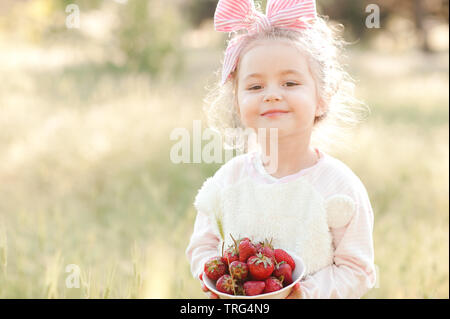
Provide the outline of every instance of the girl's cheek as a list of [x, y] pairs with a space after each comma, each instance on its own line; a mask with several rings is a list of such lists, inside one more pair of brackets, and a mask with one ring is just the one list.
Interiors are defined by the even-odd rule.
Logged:
[[252, 94], [248, 94], [247, 97], [247, 98], [250, 103], [257, 104], [262, 100], [262, 96], [265, 94], [258, 92], [253, 92]]
[[243, 95], [240, 101], [240, 105], [243, 107], [241, 108], [250, 109], [257, 107], [258, 103], [257, 102], [258, 100], [256, 96]]
[[245, 93], [243, 94], [241, 94], [241, 98], [240, 99], [242, 104], [248, 104], [250, 99], [252, 98], [247, 94]]

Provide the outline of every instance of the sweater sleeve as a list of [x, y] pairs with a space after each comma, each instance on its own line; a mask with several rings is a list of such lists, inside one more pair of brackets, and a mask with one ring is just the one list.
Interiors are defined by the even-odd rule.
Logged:
[[221, 201], [220, 194], [221, 188], [216, 176], [207, 179], [203, 184], [196, 197], [194, 203], [197, 213], [196, 219], [194, 225], [194, 229], [187, 248], [185, 252], [191, 268], [191, 273], [195, 279], [202, 273], [204, 264], [209, 257], [217, 256], [220, 251], [220, 246], [222, 239], [220, 224], [221, 216]]
[[204, 264], [208, 259], [217, 255], [218, 253], [218, 247], [220, 244], [220, 238], [216, 235], [209, 216], [200, 211], [197, 214], [194, 226], [194, 230], [191, 236], [189, 244], [186, 250], [186, 255], [190, 264], [191, 272], [194, 278], [198, 279], [198, 277], [203, 271]]
[[[374, 254], [372, 233], [373, 231], [373, 211], [366, 190], [361, 184], [358, 191], [349, 196], [356, 200], [350, 205], [342, 205], [342, 197], [337, 206], [341, 211], [341, 216], [345, 216], [339, 223], [336, 217], [338, 209], [334, 209], [331, 214], [333, 219], [330, 225], [330, 230], [333, 238], [334, 252], [333, 264], [320, 270], [304, 279], [300, 284], [301, 298], [307, 299], [312, 298], [318, 299], [327, 298], [360, 298], [370, 289], [374, 287], [376, 279], [376, 272], [374, 262]], [[345, 207], [352, 210], [351, 212], [345, 211]]]

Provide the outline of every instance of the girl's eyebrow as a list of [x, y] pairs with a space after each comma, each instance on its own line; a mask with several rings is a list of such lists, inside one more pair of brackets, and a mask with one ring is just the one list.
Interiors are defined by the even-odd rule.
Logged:
[[[303, 75], [298, 71], [293, 69], [286, 69], [288, 70], [283, 70], [279, 72], [279, 75], [291, 74], [295, 74], [301, 76]], [[246, 76], [247, 77], [243, 80], [246, 80], [253, 77], [263, 77], [263, 75], [259, 73], [253, 73]]]

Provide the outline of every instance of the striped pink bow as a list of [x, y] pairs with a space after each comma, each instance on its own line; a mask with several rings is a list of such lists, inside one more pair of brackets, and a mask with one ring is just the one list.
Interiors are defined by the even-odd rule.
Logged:
[[244, 41], [244, 37], [274, 27], [299, 29], [303, 29], [307, 27], [308, 23], [316, 17], [315, 0], [268, 0], [266, 11], [266, 15], [256, 10], [253, 0], [219, 0], [215, 13], [214, 20], [215, 30], [221, 32], [233, 32], [246, 29], [248, 33], [234, 38], [229, 42], [226, 50], [222, 72], [222, 85], [226, 83], [236, 66], [238, 57]]

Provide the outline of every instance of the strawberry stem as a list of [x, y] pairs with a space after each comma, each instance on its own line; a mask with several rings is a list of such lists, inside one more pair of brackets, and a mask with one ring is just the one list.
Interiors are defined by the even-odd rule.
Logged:
[[235, 245], [236, 251], [238, 251], [238, 245], [236, 241], [233, 237], [231, 233], [230, 232], [230, 237], [231, 237]]

